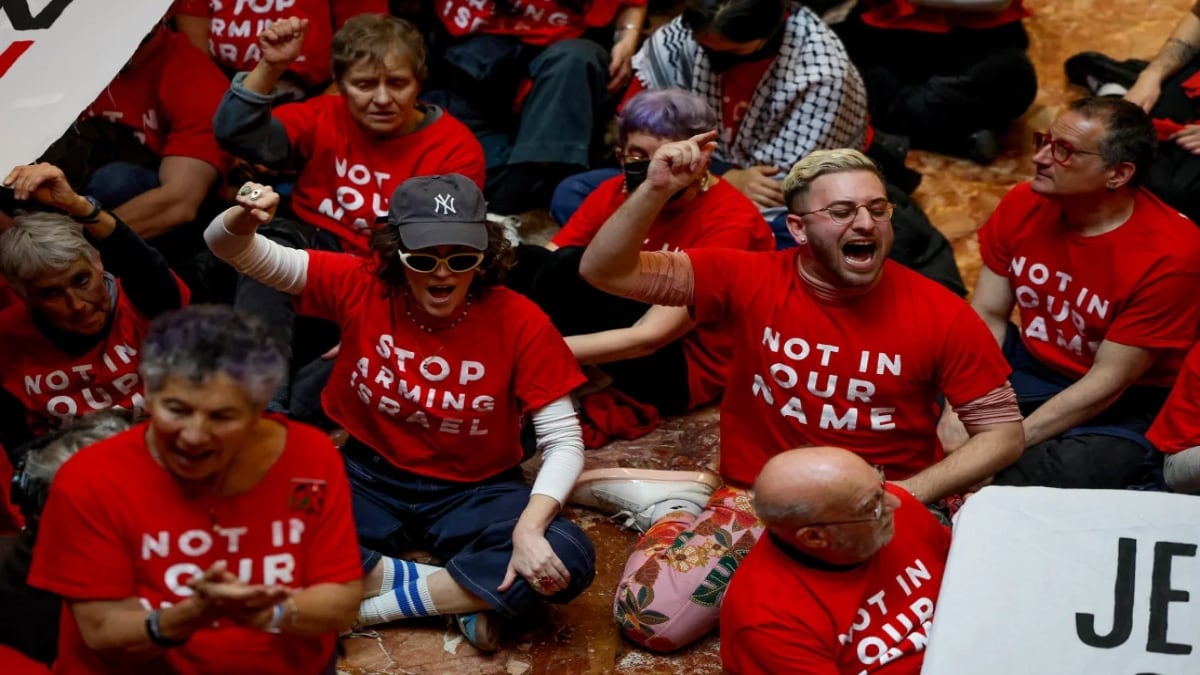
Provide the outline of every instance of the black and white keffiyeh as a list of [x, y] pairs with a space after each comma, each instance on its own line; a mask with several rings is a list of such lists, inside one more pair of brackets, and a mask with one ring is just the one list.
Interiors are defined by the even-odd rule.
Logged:
[[[862, 80], [839, 39], [811, 10], [793, 3], [779, 53], [756, 89], [734, 139], [717, 147], [714, 158], [741, 167], [766, 164], [788, 171], [795, 162], [813, 150], [848, 147], [863, 149], [867, 122], [867, 96]], [[636, 54], [632, 64], [643, 85], [651, 90], [677, 86], [701, 96], [717, 111], [721, 110], [721, 89], [719, 76], [711, 70], [707, 55], [678, 16], [655, 32]]]

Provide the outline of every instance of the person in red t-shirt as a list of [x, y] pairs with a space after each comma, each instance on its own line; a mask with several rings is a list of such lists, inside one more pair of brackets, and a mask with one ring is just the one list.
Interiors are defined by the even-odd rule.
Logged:
[[849, 451], [830, 447], [794, 449], [776, 456], [765, 465], [754, 486], [754, 506], [767, 531], [740, 564], [724, 598], [720, 613], [721, 657], [724, 670], [732, 675], [771, 675], [788, 672], [822, 675], [852, 673], [886, 675], [919, 675], [951, 542], [950, 530], [905, 490], [883, 480], [875, 469]]
[[[585, 380], [573, 356], [547, 317], [529, 299], [499, 285], [514, 259], [501, 227], [487, 221], [483, 195], [476, 184], [460, 174], [408, 179], [392, 193], [386, 224], [373, 232], [371, 260], [335, 252], [288, 249], [254, 233], [259, 224], [269, 221], [279, 198], [270, 188], [248, 183], [239, 193], [238, 204], [213, 221], [205, 235], [214, 253], [242, 272], [295, 297], [298, 311], [336, 321], [343, 339], [321, 401], [328, 416], [351, 436], [343, 448], [352, 485], [368, 596], [360, 609], [360, 624], [370, 625], [408, 617], [453, 613], [466, 639], [484, 652], [497, 649], [497, 615], [509, 620], [525, 616], [538, 601], [567, 602], [583, 591], [594, 577], [594, 551], [585, 533], [558, 513], [583, 464], [581, 429], [569, 394]], [[527, 414], [544, 461], [532, 489], [523, 479], [520, 423]], [[432, 552], [445, 566], [419, 565], [396, 557], [410, 545]]]
[[[607, 180], [593, 193], [546, 248], [523, 246], [518, 248], [525, 288], [510, 284], [533, 299], [550, 316], [581, 364], [601, 364], [617, 389], [665, 414], [676, 414], [708, 403], [721, 396], [730, 349], [728, 336], [715, 324], [695, 327], [685, 308], [646, 305], [598, 291], [579, 277], [578, 267], [583, 251], [598, 229], [643, 179], [650, 158], [662, 143], [686, 139], [716, 124], [716, 115], [700, 97], [678, 89], [642, 92], [629, 101], [618, 120], [618, 156], [624, 167], [624, 175]], [[677, 250], [707, 247], [765, 251], [774, 249], [774, 237], [752, 203], [721, 178], [708, 174], [682, 192], [663, 211], [650, 230], [642, 250]]]
[[142, 347], [140, 371], [145, 381], [149, 421], [80, 451], [57, 471], [42, 518], [29, 583], [65, 598], [55, 673], [212, 673], [216, 672], [323, 673], [334, 663], [336, 635], [352, 625], [362, 587], [349, 488], [341, 458], [326, 436], [315, 428], [263, 414], [267, 399], [287, 364], [262, 321], [220, 305], [180, 309], [156, 320]]
[[954, 0], [862, 0], [843, 21], [832, 26], [863, 77], [868, 95], [871, 123], [877, 130], [909, 138], [913, 147], [967, 157], [983, 164], [991, 163], [1000, 149], [998, 137], [1032, 105], [1038, 89], [1035, 70], [1026, 52], [1029, 40], [1021, 20], [1029, 15], [1021, 0], [991, 3], [1001, 8], [991, 10], [976, 0], [959, 3]]
[[20, 445], [71, 418], [108, 407], [141, 408], [143, 396], [137, 368], [141, 342], [153, 317], [181, 306], [189, 301], [189, 291], [174, 274], [161, 254], [138, 237], [115, 213], [101, 209], [98, 203], [76, 194], [59, 168], [48, 164], [15, 167], [3, 180], [19, 200], [28, 200], [66, 213], [32, 212], [18, 216], [13, 227], [0, 234], [0, 274], [22, 300], [0, 311], [0, 430], [0, 444], [18, 454]]
[[276, 21], [295, 16], [309, 21], [309, 39], [305, 42], [303, 51], [277, 85], [277, 92], [290, 91], [293, 97], [300, 99], [324, 89], [331, 81], [329, 44], [333, 34], [351, 17], [364, 13], [389, 14], [389, 0], [293, 0], [289, 2], [262, 2], [243, 0], [176, 0], [174, 18], [178, 30], [186, 35], [196, 47], [210, 54], [215, 62], [230, 75], [252, 69], [263, 55], [256, 36]]
[[[631, 80], [631, 63], [646, 15], [646, 0], [436, 0], [431, 8], [438, 21], [429, 98], [443, 105], [472, 129], [486, 150], [488, 175], [485, 189], [491, 211], [511, 216], [546, 205], [554, 186], [566, 176], [590, 167], [594, 142], [602, 135], [604, 120]], [[612, 35], [611, 48], [592, 38], [606, 40]]]
[[1146, 434], [1146, 439], [1164, 454], [1163, 477], [1167, 487], [1173, 491], [1200, 495], [1200, 346], [1192, 348], [1180, 371], [1169, 397]]
[[[1196, 340], [1200, 309], [1194, 293], [1200, 282], [1200, 232], [1193, 223], [1140, 187], [1157, 143], [1149, 116], [1135, 104], [1111, 96], [1078, 100], [1054, 121], [1048, 133], [1036, 135], [1035, 178], [1010, 190], [979, 233], [983, 266], [971, 301], [1014, 368], [1013, 384], [1024, 413], [1025, 451], [1018, 462], [996, 476], [997, 484], [1117, 489], [1153, 481], [1153, 464], [1161, 460], [1143, 436], [1164, 402], [1188, 350]], [[951, 415], [943, 426], [943, 439], [953, 446], [955, 426]], [[1021, 316], [1019, 329], [1009, 323], [1015, 306]]]
[[[263, 57], [249, 74], [236, 76], [213, 121], [218, 141], [241, 159], [275, 168], [296, 167], [299, 171], [290, 205], [296, 219], [278, 218], [263, 229], [263, 234], [286, 246], [367, 254], [369, 233], [377, 220], [387, 215], [388, 197], [394, 188], [411, 176], [460, 173], [484, 185], [484, 152], [469, 130], [440, 107], [420, 103], [417, 98], [426, 72], [424, 43], [416, 28], [404, 20], [367, 13], [348, 20], [332, 39], [333, 73], [342, 95], [330, 94], [272, 109], [276, 84], [302, 51], [311, 22], [294, 17], [273, 24], [258, 37]], [[243, 276], [238, 282], [233, 306], [263, 315], [291, 348], [292, 377], [277, 393], [270, 407], [306, 419], [305, 409], [319, 418], [319, 405], [314, 399], [328, 375], [328, 362], [320, 357], [337, 342], [336, 328], [326, 322], [309, 321], [294, 331], [295, 315], [288, 296]]]
[[[749, 488], [769, 458], [788, 448], [810, 445], [844, 446], [884, 469], [888, 478], [926, 504], [967, 490], [1013, 461], [1021, 451], [1020, 417], [1002, 354], [984, 324], [965, 302], [926, 278], [886, 259], [893, 239], [887, 193], [875, 164], [857, 149], [816, 151], [796, 164], [784, 182], [790, 230], [798, 245], [795, 250], [760, 253], [707, 249], [672, 252], [638, 250], [654, 218], [673, 193], [703, 174], [716, 131], [661, 146], [650, 162], [647, 178], [595, 235], [580, 264], [581, 275], [602, 290], [650, 303], [688, 306], [697, 321], [722, 321], [732, 335], [733, 353], [721, 413], [721, 473], [726, 485], [702, 505], [673, 497], [669, 480], [655, 491], [613, 480], [581, 485], [576, 489], [621, 510], [645, 509], [654, 523], [639, 543], [618, 587], [615, 612], [625, 635], [651, 649], [670, 650], [699, 638], [714, 627], [726, 579], [761, 531], [750, 503]], [[946, 456], [936, 434], [939, 398], [969, 410], [970, 440]], [[715, 536], [718, 546], [690, 545], [693, 536]], [[634, 504], [627, 496], [641, 493], [645, 500]]]

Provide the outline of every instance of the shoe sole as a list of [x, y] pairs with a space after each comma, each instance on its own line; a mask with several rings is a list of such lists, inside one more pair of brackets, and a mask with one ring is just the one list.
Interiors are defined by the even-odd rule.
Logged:
[[616, 468], [596, 469], [585, 471], [581, 474], [575, 485], [576, 490], [595, 482], [616, 480], [621, 481], [638, 481], [671, 484], [685, 482], [699, 483], [713, 490], [718, 489], [722, 483], [721, 479], [715, 475], [707, 472], [694, 471], [675, 471], [625, 468]]

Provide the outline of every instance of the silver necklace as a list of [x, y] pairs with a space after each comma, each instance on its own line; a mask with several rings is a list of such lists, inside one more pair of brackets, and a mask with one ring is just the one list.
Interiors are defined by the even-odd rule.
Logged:
[[415, 325], [423, 331], [430, 334], [451, 329], [461, 323], [467, 317], [471, 304], [471, 300], [467, 299], [459, 316], [447, 325], [438, 327], [431, 327], [427, 326], [418, 320], [414, 315], [411, 309], [413, 298], [409, 296], [405, 305], [406, 314], [411, 321]]

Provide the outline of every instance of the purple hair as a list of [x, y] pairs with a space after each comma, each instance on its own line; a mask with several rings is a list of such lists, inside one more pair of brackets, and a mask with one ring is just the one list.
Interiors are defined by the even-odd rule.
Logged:
[[266, 323], [256, 317], [220, 305], [197, 305], [166, 313], [155, 319], [144, 341], [138, 369], [150, 394], [161, 390], [169, 378], [182, 378], [199, 385], [222, 372], [240, 385], [254, 402], [266, 403], [286, 374], [287, 360]]
[[700, 133], [716, 129], [718, 121], [715, 111], [699, 96], [679, 88], [668, 88], [659, 90], [644, 90], [635, 95], [627, 102], [618, 119], [619, 146], [624, 147], [630, 134], [640, 132], [670, 140], [684, 140]]

